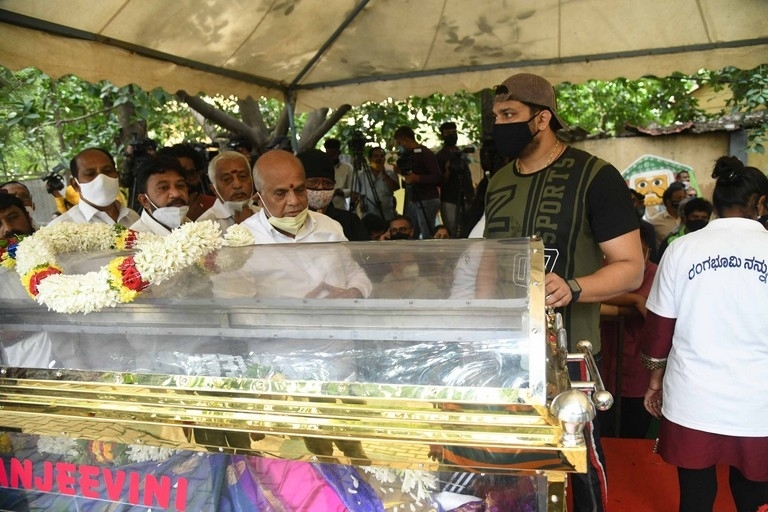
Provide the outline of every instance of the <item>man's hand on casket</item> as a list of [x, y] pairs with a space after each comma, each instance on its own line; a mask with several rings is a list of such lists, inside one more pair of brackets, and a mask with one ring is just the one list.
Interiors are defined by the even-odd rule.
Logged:
[[549, 307], [566, 307], [573, 299], [573, 294], [570, 286], [568, 282], [558, 275], [554, 273], [547, 273], [545, 277], [545, 305]]

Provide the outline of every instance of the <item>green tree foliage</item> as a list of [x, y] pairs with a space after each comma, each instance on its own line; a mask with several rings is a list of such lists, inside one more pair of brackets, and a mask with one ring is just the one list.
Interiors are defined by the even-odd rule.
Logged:
[[439, 127], [443, 122], [452, 121], [457, 123], [459, 132], [464, 134], [472, 141], [479, 141], [481, 137], [481, 121], [480, 94], [461, 91], [452, 95], [434, 94], [428, 97], [413, 97], [400, 101], [389, 99], [383, 102], [367, 102], [357, 107], [353, 107], [347, 115], [328, 133], [328, 137], [334, 137], [343, 141], [350, 140], [354, 131], [359, 130], [375, 144], [393, 150], [392, 134], [400, 126], [407, 125], [413, 128], [418, 137], [422, 140], [435, 139], [439, 133]]
[[[0, 166], [0, 171], [7, 177], [21, 178], [36, 177], [45, 174], [58, 163], [67, 162], [72, 155], [89, 146], [100, 146], [120, 154], [133, 135], [143, 136], [148, 133], [162, 139], [181, 135], [194, 137], [202, 135], [202, 129], [186, 107], [179, 106], [173, 96], [159, 89], [147, 92], [135, 86], [117, 87], [106, 81], [92, 84], [73, 76], [53, 79], [37, 70], [30, 68], [16, 72], [0, 67]], [[130, 128], [135, 122], [141, 127], [136, 130]]]
[[742, 70], [732, 67], [727, 67], [717, 71], [701, 71], [698, 75], [700, 82], [711, 84], [717, 92], [727, 87], [731, 90], [732, 96], [725, 102], [731, 114], [754, 114], [757, 118], [756, 125], [748, 134], [749, 148], [764, 155], [768, 129], [768, 64], [763, 64], [751, 70]]
[[571, 127], [579, 126], [591, 135], [600, 134], [611, 136], [621, 135], [626, 131], [627, 125], [638, 126], [646, 126], [653, 123], [664, 126], [683, 121], [689, 121], [701, 115], [696, 100], [689, 93], [697, 87], [697, 82], [679, 74], [665, 78], [645, 77], [635, 81], [622, 78], [611, 81], [592, 80], [584, 84], [561, 83], [557, 87], [559, 113]]
[[[90, 146], [104, 146], [119, 156], [132, 135], [149, 135], [162, 144], [182, 141], [207, 141], [227, 134], [228, 130], [197, 113], [176, 96], [159, 89], [147, 92], [135, 86], [118, 87], [106, 81], [92, 84], [71, 76], [54, 79], [32, 68], [16, 72], [0, 67], [0, 172], [7, 179], [38, 177], [83, 148]], [[572, 127], [580, 127], [589, 135], [615, 136], [624, 133], [628, 126], [668, 125], [702, 119], [704, 115], [690, 92], [698, 86], [711, 85], [717, 90], [728, 86], [734, 94], [727, 104], [732, 113], [751, 114], [764, 112], [768, 95], [768, 64], [746, 71], [730, 68], [717, 71], [702, 71], [691, 77], [678, 74], [664, 78], [646, 77], [638, 80], [590, 81], [585, 84], [562, 83], [557, 86], [560, 113]], [[476, 143], [481, 142], [483, 119], [491, 113], [481, 111], [481, 93], [460, 92], [452, 95], [434, 94], [428, 97], [413, 97], [400, 101], [367, 102], [348, 111], [325, 135], [348, 141], [356, 130], [383, 147], [392, 149], [392, 134], [399, 125], [411, 125], [422, 141], [436, 143], [439, 124], [449, 120], [456, 121], [460, 132]], [[230, 118], [243, 119], [241, 108], [248, 108], [248, 117], [260, 116], [260, 132], [264, 139], [285, 129], [284, 105], [280, 101], [264, 99], [244, 101], [237, 98], [216, 96], [202, 99]], [[768, 117], [763, 115], [756, 128], [750, 131], [749, 140], [751, 149], [763, 152]], [[327, 109], [296, 116], [295, 123], [298, 132], [326, 119]], [[326, 127], [303, 130], [313, 134], [305, 143], [314, 144]]]

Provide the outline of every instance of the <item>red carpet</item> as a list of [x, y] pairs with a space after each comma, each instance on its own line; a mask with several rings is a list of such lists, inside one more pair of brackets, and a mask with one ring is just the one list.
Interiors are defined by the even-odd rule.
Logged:
[[[609, 490], [608, 501], [608, 512], [676, 512], [679, 504], [679, 493], [676, 468], [663, 462], [659, 455], [652, 453], [654, 440], [603, 438], [602, 442], [606, 457]], [[728, 467], [718, 467], [718, 492], [714, 512], [735, 512], [735, 506], [732, 500], [728, 484]], [[573, 510], [569, 495], [568, 510]]]

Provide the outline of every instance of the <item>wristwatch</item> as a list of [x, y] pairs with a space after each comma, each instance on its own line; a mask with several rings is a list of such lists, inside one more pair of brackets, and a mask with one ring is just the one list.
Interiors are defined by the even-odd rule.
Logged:
[[572, 294], [572, 298], [571, 302], [578, 302], [582, 290], [578, 282], [574, 279], [570, 279], [566, 281], [569, 287]]

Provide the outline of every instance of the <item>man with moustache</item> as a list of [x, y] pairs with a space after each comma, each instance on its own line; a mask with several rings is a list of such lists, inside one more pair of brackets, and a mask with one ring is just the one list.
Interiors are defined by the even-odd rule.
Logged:
[[197, 221], [212, 220], [218, 222], [223, 233], [232, 225], [241, 223], [253, 215], [259, 209], [253, 206], [254, 185], [249, 161], [242, 153], [234, 151], [224, 151], [212, 159], [208, 167], [208, 175], [211, 185], [211, 190], [216, 196], [216, 200], [212, 206], [198, 217]]
[[[511, 76], [496, 88], [493, 109], [495, 118], [494, 137], [497, 151], [512, 160], [490, 179], [487, 190], [485, 238], [501, 238], [539, 236], [544, 244], [547, 264], [545, 282], [546, 306], [560, 308], [573, 352], [577, 340], [590, 340], [596, 353], [600, 351], [599, 310], [601, 301], [638, 288], [643, 280], [644, 262], [639, 233], [639, 220], [630, 200], [626, 183], [616, 168], [594, 156], [561, 143], [556, 135], [556, 130], [567, 127], [557, 113], [554, 87], [538, 75], [522, 73]], [[605, 509], [607, 493], [606, 477], [599, 434], [590, 422], [585, 430], [589, 462], [587, 474], [573, 476], [575, 511], [601, 511]], [[494, 283], [486, 282], [477, 286], [486, 295], [496, 289]], [[579, 367], [570, 368], [572, 380], [580, 380]]]
[[0, 190], [0, 235], [5, 242], [7, 242], [19, 236], [25, 236], [33, 234], [35, 230], [28, 212], [22, 200], [4, 190]]
[[52, 220], [49, 225], [65, 222], [119, 224], [128, 227], [135, 223], [140, 217], [137, 213], [118, 202], [119, 181], [114, 159], [110, 153], [100, 148], [88, 148], [76, 155], [70, 162], [70, 171], [72, 175], [70, 183], [80, 197], [80, 202], [61, 215]]
[[184, 222], [189, 221], [186, 215], [189, 209], [188, 200], [188, 188], [184, 169], [175, 158], [161, 156], [146, 160], [137, 170], [136, 176], [137, 198], [143, 209], [140, 219], [129, 228], [141, 232], [151, 232], [164, 237]]
[[160, 149], [157, 153], [157, 156], [171, 157], [176, 159], [184, 170], [184, 176], [187, 182], [189, 199], [189, 209], [186, 216], [191, 220], [197, 220], [201, 214], [214, 205], [216, 197], [208, 194], [209, 189], [204, 184], [202, 178], [202, 170], [205, 165], [205, 158], [190, 144], [183, 143]]
[[6, 192], [20, 199], [22, 202], [27, 213], [28, 213], [32, 223], [32, 227], [36, 230], [39, 226], [37, 226], [32, 216], [36, 206], [32, 199], [31, 193], [28, 187], [19, 181], [11, 180], [0, 185], [0, 192]]

